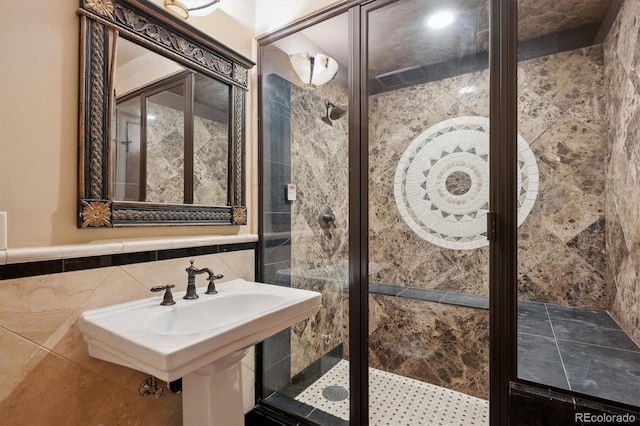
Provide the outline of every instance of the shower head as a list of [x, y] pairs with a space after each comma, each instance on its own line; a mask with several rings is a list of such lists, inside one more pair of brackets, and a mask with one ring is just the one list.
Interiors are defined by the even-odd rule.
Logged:
[[338, 105], [333, 105], [333, 106], [329, 114], [329, 117], [333, 120], [337, 120], [345, 116], [347, 112], [347, 108], [345, 104], [340, 104]]
[[345, 116], [347, 112], [347, 106], [343, 104], [339, 104], [337, 105], [331, 102], [327, 99], [324, 100], [326, 111], [326, 116], [322, 117], [322, 121], [332, 126], [332, 120], [337, 120]]

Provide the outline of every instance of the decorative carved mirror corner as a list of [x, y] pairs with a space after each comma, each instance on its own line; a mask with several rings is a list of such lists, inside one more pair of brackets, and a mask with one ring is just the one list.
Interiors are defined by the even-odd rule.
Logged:
[[82, 0], [78, 13], [81, 21], [80, 58], [78, 228], [86, 228], [149, 225], [243, 225], [247, 223], [247, 210], [245, 202], [245, 108], [249, 69], [255, 65], [252, 61], [223, 45], [151, 2], [130, 0]]

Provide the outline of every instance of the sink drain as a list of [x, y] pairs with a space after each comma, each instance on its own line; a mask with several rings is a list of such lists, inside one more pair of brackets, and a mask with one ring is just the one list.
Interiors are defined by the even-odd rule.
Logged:
[[327, 386], [322, 390], [322, 394], [324, 398], [330, 401], [334, 401], [335, 402], [344, 400], [348, 398], [349, 393], [347, 389], [341, 386], [337, 386]]

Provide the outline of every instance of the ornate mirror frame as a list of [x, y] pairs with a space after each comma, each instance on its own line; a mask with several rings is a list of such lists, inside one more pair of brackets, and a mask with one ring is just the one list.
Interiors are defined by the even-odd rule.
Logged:
[[[223, 45], [151, 2], [131, 0], [80, 0], [80, 24], [79, 175], [78, 228], [87, 228], [141, 225], [243, 225], [247, 223], [247, 210], [245, 202], [245, 105], [248, 86], [248, 70], [255, 65], [252, 61]], [[184, 204], [159, 204], [140, 202], [117, 201], [112, 199], [111, 166], [112, 115], [114, 106], [113, 88], [117, 35], [123, 35], [128, 39], [181, 64], [225, 83], [231, 87], [231, 94], [228, 196], [228, 206], [208, 206]]]

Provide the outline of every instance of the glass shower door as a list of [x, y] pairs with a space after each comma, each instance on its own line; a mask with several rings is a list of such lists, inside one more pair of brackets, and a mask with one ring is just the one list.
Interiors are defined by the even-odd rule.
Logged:
[[368, 194], [369, 386], [369, 424], [433, 424], [464, 425], [488, 423], [489, 363], [489, 253], [486, 229], [489, 198], [489, 83], [488, 57], [489, 9], [488, 1], [442, 6], [442, 2], [419, 0], [403, 0], [394, 2], [375, 2], [363, 8], [363, 23], [367, 37], [365, 41], [368, 136]]
[[[328, 33], [337, 40], [348, 40], [348, 20], [346, 12], [262, 46], [262, 129], [261, 162], [262, 166], [261, 271], [261, 280], [266, 283], [312, 290], [322, 293], [322, 308], [317, 314], [263, 342], [261, 354], [262, 373], [260, 394], [265, 403], [324, 424], [348, 423], [350, 401], [348, 355], [348, 323], [349, 181], [348, 70], [349, 60], [348, 43], [326, 43]], [[309, 77], [331, 61], [338, 64], [337, 74], [326, 82], [309, 81]], [[302, 70], [297, 59], [301, 57], [310, 58]]]

